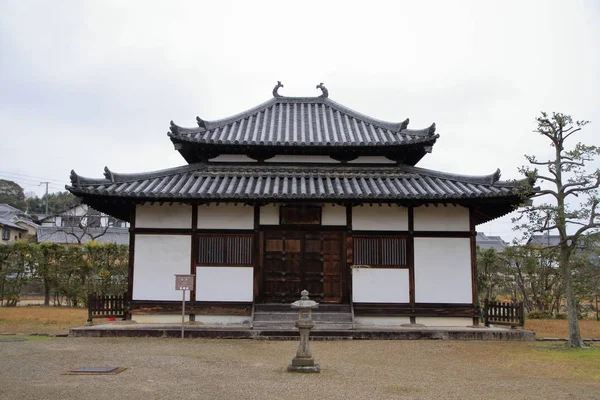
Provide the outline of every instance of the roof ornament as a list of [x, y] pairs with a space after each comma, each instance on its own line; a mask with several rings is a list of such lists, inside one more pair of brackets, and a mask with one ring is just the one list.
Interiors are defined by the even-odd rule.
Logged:
[[206, 129], [206, 124], [204, 120], [203, 120], [198, 116], [197, 115], [196, 119], [198, 126], [202, 128]]
[[104, 169], [104, 174], [105, 178], [109, 180], [114, 183], [115, 181], [114, 175], [109, 169], [106, 165]]
[[285, 86], [279, 81], [277, 81], [277, 85], [274, 88], [272, 94], [273, 92], [273, 97], [278, 98], [283, 97], [278, 93], [278, 89]]
[[170, 131], [175, 134], [179, 133], [178, 132], [178, 126], [174, 124], [174, 123], [171, 119], [170, 124]]
[[74, 185], [80, 185], [80, 181], [79, 177], [75, 172], [74, 170], [71, 170], [70, 177], [71, 183]]
[[400, 127], [400, 131], [407, 129], [409, 124], [409, 118], [407, 118], [401, 123]]
[[491, 183], [492, 185], [500, 179], [501, 175], [501, 170], [498, 168], [492, 176]]
[[434, 135], [436, 130], [436, 126], [435, 121], [428, 129], [428, 134], [429, 136], [433, 136]]
[[318, 97], [324, 98], [328, 98], [328, 94], [329, 94], [327, 89], [322, 82], [320, 84], [316, 86], [317, 89], [321, 89], [322, 90], [322, 94]]

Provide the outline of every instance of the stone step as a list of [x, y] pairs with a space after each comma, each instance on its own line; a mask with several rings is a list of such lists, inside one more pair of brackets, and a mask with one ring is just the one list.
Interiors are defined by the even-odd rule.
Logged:
[[[291, 307], [289, 303], [258, 303], [254, 305], [255, 309], [255, 312], [285, 312], [294, 311]], [[351, 312], [350, 304], [333, 304], [321, 303], [317, 309], [312, 311], [325, 312]]]
[[[263, 321], [255, 321], [253, 324], [253, 330], [261, 330], [278, 331], [282, 330], [291, 331], [297, 331], [297, 329], [294, 322], [287, 322], [273, 321], [269, 322]], [[352, 323], [341, 323], [317, 323], [311, 331], [341, 331], [352, 330]]]
[[[298, 312], [254, 312], [254, 321], [298, 321]], [[350, 313], [314, 313], [313, 311], [312, 316], [313, 321], [318, 322], [352, 322], [352, 317]]]

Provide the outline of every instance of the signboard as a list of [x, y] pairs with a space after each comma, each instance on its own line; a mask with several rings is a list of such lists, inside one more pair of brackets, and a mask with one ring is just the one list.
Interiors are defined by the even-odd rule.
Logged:
[[175, 275], [176, 280], [175, 282], [176, 286], [175, 290], [192, 290], [194, 286], [194, 279], [195, 275]]

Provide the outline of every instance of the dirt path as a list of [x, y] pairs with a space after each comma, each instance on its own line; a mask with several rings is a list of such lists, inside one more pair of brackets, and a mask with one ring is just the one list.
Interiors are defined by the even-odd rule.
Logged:
[[[284, 371], [296, 349], [297, 342], [285, 341], [142, 339], [55, 338], [0, 343], [0, 399], [7, 399], [167, 399], [362, 399], [600, 399], [600, 365], [543, 359], [549, 352], [539, 343], [401, 341], [353, 341], [313, 342], [313, 351], [323, 370], [319, 375], [290, 374]], [[86, 366], [119, 366], [129, 368], [120, 374], [112, 376], [76, 376], [62, 375], [65, 371]]]

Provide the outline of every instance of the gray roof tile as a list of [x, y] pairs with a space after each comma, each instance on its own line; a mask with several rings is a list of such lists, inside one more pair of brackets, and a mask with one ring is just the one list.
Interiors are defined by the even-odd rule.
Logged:
[[439, 135], [435, 134], [435, 123], [428, 128], [419, 130], [407, 129], [409, 120], [397, 123], [378, 120], [356, 112], [325, 97], [308, 98], [276, 97], [258, 106], [230, 118], [214, 121], [207, 121], [197, 118], [199, 128], [183, 128], [171, 122], [171, 132], [167, 133], [173, 142], [186, 142], [202, 144], [284, 146], [324, 146], [328, 147], [347, 146], [393, 146], [422, 143], [433, 144]]
[[499, 181], [499, 171], [493, 174], [479, 177], [455, 175], [409, 166], [356, 166], [335, 164], [325, 165], [263, 165], [207, 164], [201, 163], [164, 170], [137, 174], [120, 174], [105, 170], [106, 179], [92, 179], [79, 176], [73, 172], [71, 178], [73, 185], [66, 187], [76, 195], [96, 195], [126, 198], [155, 199], [213, 199], [217, 200], [292, 199], [374, 199], [383, 200], [422, 199], [431, 200], [504, 197], [517, 195], [521, 189], [518, 183]]

